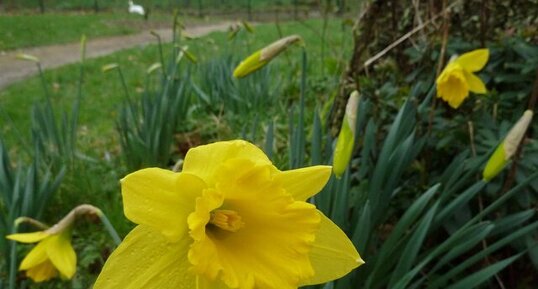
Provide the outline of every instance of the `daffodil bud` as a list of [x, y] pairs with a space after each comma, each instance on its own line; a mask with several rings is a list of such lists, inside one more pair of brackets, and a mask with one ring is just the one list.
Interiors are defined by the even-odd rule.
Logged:
[[337, 178], [341, 178], [351, 159], [355, 137], [355, 131], [357, 112], [358, 103], [360, 99], [360, 95], [357, 91], [353, 91], [350, 96], [347, 103], [344, 118], [342, 122], [342, 126], [338, 137], [334, 153], [333, 162], [333, 171]]
[[187, 46], [183, 46], [179, 48], [183, 51], [183, 52], [187, 58], [188, 59], [193, 63], [196, 64], [197, 62], [197, 57], [189, 51], [188, 50], [189, 47]]
[[242, 28], [238, 25], [233, 25], [229, 27], [228, 36], [228, 40], [233, 40], [237, 35], [241, 29]]
[[253, 72], [261, 68], [286, 49], [293, 44], [302, 41], [301, 37], [297, 35], [293, 35], [286, 37], [279, 40], [254, 53], [241, 62], [236, 68], [233, 73], [234, 78], [240, 78], [244, 77]]
[[120, 66], [116, 63], [105, 64], [101, 69], [103, 73], [104, 72], [105, 73], [118, 68]]
[[151, 74], [152, 73], [158, 69], [160, 69], [162, 66], [162, 64], [158, 62], [154, 63], [148, 68], [146, 72], [147, 74]]
[[246, 30], [247, 31], [250, 33], [254, 33], [254, 29], [252, 25], [248, 22], [247, 21], [243, 21], [241, 22], [243, 26]]
[[81, 61], [84, 62], [84, 61], [86, 57], [86, 49], [87, 39], [86, 35], [83, 34], [81, 37], [80, 44]]
[[483, 172], [483, 178], [485, 181], [489, 181], [497, 175], [498, 175], [515, 153], [529, 126], [533, 116], [533, 112], [530, 110], [526, 110], [523, 115], [515, 125], [511, 129], [501, 144], [497, 147], [495, 151], [488, 161]]
[[38, 63], [40, 62], [38, 58], [32, 55], [21, 53], [20, 53], [16, 55], [16, 58], [22, 60], [30, 61]]

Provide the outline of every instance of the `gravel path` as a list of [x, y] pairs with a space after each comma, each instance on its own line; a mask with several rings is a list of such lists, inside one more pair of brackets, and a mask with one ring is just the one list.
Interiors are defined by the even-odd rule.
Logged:
[[[73, 44], [55, 45], [23, 49], [8, 52], [0, 55], [0, 90], [15, 82], [22, 80], [37, 73], [36, 67], [34, 63], [27, 61], [16, 59], [16, 55], [20, 53], [25, 53], [35, 56], [40, 59], [43, 69], [49, 69], [80, 61], [80, 43], [71, 43]], [[94, 58], [110, 54], [117, 51], [143, 45], [152, 44], [156, 43], [156, 39], [148, 30], [139, 34], [91, 39], [87, 42], [87, 50], [86, 54], [87, 58]], [[184, 31], [191, 36], [201, 36], [216, 31], [223, 31], [227, 29], [231, 23], [220, 23], [218, 24], [189, 27]], [[155, 29], [154, 31], [159, 34], [164, 42], [171, 42], [172, 34], [172, 29]]]

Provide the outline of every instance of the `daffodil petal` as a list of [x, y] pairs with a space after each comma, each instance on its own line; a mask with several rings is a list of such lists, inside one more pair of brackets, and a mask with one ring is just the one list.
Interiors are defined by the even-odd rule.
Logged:
[[27, 270], [40, 264], [46, 261], [48, 258], [46, 251], [46, 243], [44, 242], [40, 242], [28, 253], [21, 263], [19, 270]]
[[321, 191], [327, 182], [331, 174], [331, 166], [321, 166], [313, 166], [292, 170], [284, 171], [275, 175], [275, 180], [280, 183], [289, 194], [297, 201], [304, 201]]
[[248, 142], [240, 140], [234, 140], [232, 141], [218, 142], [207, 145], [198, 146], [189, 150], [186, 155], [183, 167], [183, 172], [190, 173], [199, 177], [210, 187], [214, 186], [215, 182], [215, 172], [220, 166], [223, 163], [230, 159], [237, 158], [247, 159], [257, 164], [271, 164], [271, 162], [261, 149], [254, 145]]
[[188, 229], [187, 220], [188, 215], [194, 211], [195, 199], [200, 196], [205, 184], [202, 180], [192, 174], [184, 173], [175, 173], [171, 171], [157, 168], [148, 168], [131, 173], [122, 180], [122, 193], [124, 205], [124, 211], [127, 218], [136, 223], [150, 226], [161, 232], [172, 241], [176, 241], [186, 234]]
[[58, 272], [54, 266], [50, 261], [51, 260], [47, 260], [38, 265], [28, 269], [26, 272], [26, 276], [30, 278], [35, 282], [37, 283], [39, 282], [43, 282], [51, 279], [57, 276]]
[[463, 54], [456, 59], [456, 62], [460, 64], [464, 69], [470, 72], [475, 72], [481, 70], [486, 64], [489, 58], [489, 49], [479, 49]]
[[469, 89], [466, 77], [465, 76], [465, 71], [460, 64], [454, 62], [450, 62], [445, 68], [437, 79], [436, 81], [437, 89], [437, 96], [448, 102], [451, 107], [457, 108], [461, 105], [465, 98], [467, 98], [469, 93]]
[[13, 234], [6, 236], [6, 238], [12, 240], [17, 241], [23, 243], [35, 243], [40, 241], [44, 239], [49, 236], [49, 234], [43, 231], [37, 231], [39, 232], [25, 233]]
[[191, 241], [188, 235], [176, 242], [171, 242], [157, 231], [148, 226], [140, 225], [131, 231], [120, 245], [107, 260], [93, 288], [98, 289], [160, 289], [164, 288], [185, 289], [191, 289], [196, 288], [196, 276], [189, 271], [190, 264], [187, 259], [187, 254]]
[[347, 274], [353, 269], [365, 263], [364, 262], [352, 243], [343, 231], [329, 219], [320, 212], [321, 217], [320, 228], [316, 235], [316, 239], [309, 255], [315, 274], [312, 278], [301, 281], [301, 286], [324, 283], [342, 277]]
[[70, 242], [70, 233], [64, 233], [62, 234], [54, 235], [43, 241], [46, 245], [46, 250], [48, 257], [52, 263], [59, 271], [63, 278], [70, 279], [72, 278], [76, 271], [76, 254]]
[[484, 83], [483, 82], [479, 77], [474, 74], [467, 71], [464, 71], [464, 73], [466, 80], [468, 84], [469, 90], [475, 93], [480, 94], [484, 94], [488, 91], [487, 90]]

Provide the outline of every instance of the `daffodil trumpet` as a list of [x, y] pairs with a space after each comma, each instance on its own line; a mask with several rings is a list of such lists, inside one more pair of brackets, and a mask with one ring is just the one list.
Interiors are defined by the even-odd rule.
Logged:
[[80, 205], [72, 210], [61, 220], [56, 225], [49, 227], [31, 218], [25, 217], [17, 218], [15, 222], [15, 229], [23, 222], [29, 223], [35, 226], [42, 228], [44, 230], [30, 233], [17, 233], [6, 236], [7, 239], [23, 243], [38, 243], [26, 256], [22, 261], [19, 267], [19, 271], [26, 271], [26, 276], [30, 278], [35, 282], [43, 282], [51, 279], [59, 275], [63, 279], [71, 279], [76, 271], [76, 254], [71, 244], [71, 238], [73, 226], [75, 221], [78, 216], [90, 214], [98, 216], [110, 224], [100, 209], [90, 205]]
[[131, 289], [174, 289], [178, 288], [199, 289], [253, 288], [262, 289], [295, 289], [301, 286], [324, 283], [342, 277], [364, 262], [345, 233], [306, 200], [324, 188], [331, 174], [331, 166], [314, 166], [285, 171], [278, 170], [258, 147], [241, 139], [210, 144], [192, 148], [186, 153], [181, 173], [158, 168], [149, 168], [130, 173], [121, 182], [125, 216], [137, 225], [108, 259], [93, 288], [98, 289], [126, 288]]
[[282, 38], [259, 50], [254, 53], [241, 62], [234, 70], [233, 75], [236, 78], [241, 78], [246, 76], [260, 69], [285, 50], [293, 44], [302, 42], [302, 38], [297, 35], [293, 35], [286, 37]]
[[483, 181], [489, 181], [499, 174], [516, 152], [533, 118], [533, 110], [526, 110], [523, 115], [518, 121], [510, 130], [503, 141], [498, 146], [488, 161], [483, 172]]
[[345, 112], [340, 131], [336, 143], [333, 159], [333, 172], [337, 178], [341, 178], [347, 167], [351, 159], [355, 141], [357, 110], [360, 99], [359, 91], [353, 91], [348, 99]]
[[458, 108], [468, 96], [470, 91], [479, 94], [485, 94], [487, 90], [482, 80], [477, 76], [474, 73], [482, 69], [486, 64], [489, 58], [489, 49], [478, 49], [452, 58], [436, 80], [437, 92], [437, 97], [441, 98], [445, 101], [453, 108]]

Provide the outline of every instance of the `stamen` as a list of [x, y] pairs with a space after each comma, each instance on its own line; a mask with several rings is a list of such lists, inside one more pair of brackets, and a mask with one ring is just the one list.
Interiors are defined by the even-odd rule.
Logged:
[[245, 226], [240, 215], [236, 211], [230, 210], [215, 210], [210, 213], [210, 218], [209, 223], [221, 229], [232, 232], [236, 232]]

